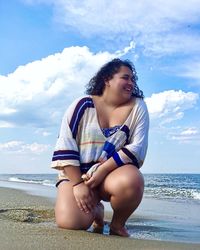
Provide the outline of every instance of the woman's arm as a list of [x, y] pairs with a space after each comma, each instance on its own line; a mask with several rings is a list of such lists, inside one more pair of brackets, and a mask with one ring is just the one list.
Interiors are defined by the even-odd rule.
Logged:
[[74, 185], [83, 179], [81, 177], [81, 172], [79, 167], [77, 166], [71, 166], [69, 165], [63, 168], [63, 170], [64, 175], [66, 175], [71, 182], [72, 184], [73, 185]]
[[112, 156], [98, 167], [97, 171], [91, 176], [90, 175], [86, 184], [92, 188], [100, 184], [106, 176], [106, 175], [118, 167], [120, 167], [127, 164], [131, 164], [138, 168], [142, 166], [146, 154], [148, 143], [149, 116], [148, 111], [144, 102], [142, 101], [134, 117], [133, 118], [134, 122], [132, 132], [129, 139], [129, 143], [124, 146], [118, 151], [113, 152]]
[[89, 178], [87, 179], [89, 180], [85, 181], [86, 185], [90, 187], [91, 188], [93, 188], [99, 185], [109, 173], [118, 167], [116, 163], [112, 157], [111, 157], [103, 163], [99, 165], [99, 166], [95, 172], [91, 175], [90, 176], [86, 175], [85, 179]]
[[117, 165], [120, 166], [130, 163], [134, 165], [139, 169], [142, 165], [144, 161], [146, 155], [148, 144], [149, 119], [149, 116], [148, 111], [146, 105], [143, 100], [141, 100], [133, 118], [133, 120], [132, 124], [133, 128], [130, 127], [130, 132], [129, 142], [118, 151], [114, 153], [112, 157], [113, 157]]
[[63, 118], [59, 135], [52, 160], [52, 168], [60, 170], [62, 178], [66, 178], [69, 179], [73, 189], [73, 193], [77, 203], [80, 209], [87, 213], [92, 209], [93, 205], [92, 192], [89, 187], [85, 185], [82, 181], [81, 177], [80, 164], [80, 158], [78, 146], [76, 140], [76, 136], [78, 123], [76, 123], [77, 119], [76, 118], [77, 114], [76, 109], [79, 102], [76, 101], [70, 105]]
[[89, 188], [91, 187], [86, 186], [81, 177], [81, 173], [79, 167], [75, 166], [67, 166], [66, 168], [65, 166], [63, 171], [70, 181], [71, 182], [73, 191], [74, 197], [80, 210], [86, 212], [84, 213], [88, 213], [92, 211], [94, 207], [95, 206], [93, 197], [94, 197], [93, 191]]
[[80, 166], [80, 157], [78, 147], [76, 140], [76, 139], [73, 135], [72, 131], [72, 127], [70, 124], [75, 110], [76, 104], [76, 102], [71, 104], [65, 113], [63, 117], [59, 134], [56, 144], [53, 156], [52, 161], [51, 167], [58, 170], [63, 170], [67, 166]]

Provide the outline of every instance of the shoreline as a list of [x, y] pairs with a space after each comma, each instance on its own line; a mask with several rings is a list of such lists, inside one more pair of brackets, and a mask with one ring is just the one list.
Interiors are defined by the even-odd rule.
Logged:
[[15, 249], [31, 249], [35, 248], [40, 249], [96, 249], [130, 249], [146, 249], [150, 250], [163, 249], [169, 250], [180, 249], [191, 249], [195, 250], [200, 248], [200, 244], [195, 244], [181, 243], [162, 241], [134, 239], [133, 238], [129, 239], [116, 236], [102, 235], [97, 234], [84, 231], [76, 231], [61, 229], [57, 228], [54, 219], [53, 202], [47, 198], [32, 195], [28, 194], [23, 191], [10, 188], [4, 188], [0, 187], [1, 206], [0, 215], [0, 240], [2, 249], [12, 249], [14, 241]]
[[[128, 239], [116, 236], [109, 236], [108, 234], [102, 235], [84, 231], [75, 231], [56, 228], [54, 216], [54, 201], [47, 197], [38, 196], [28, 193], [23, 190], [3, 187], [0, 187], [1, 206], [0, 211], [0, 219], [1, 223], [0, 228], [0, 235], [1, 245], [3, 249], [11, 249], [14, 241], [16, 244], [16, 249], [32, 249], [33, 245], [39, 249], [66, 249], [66, 244], [68, 245], [67, 249], [95, 249], [96, 247], [99, 249], [111, 249], [119, 248], [119, 243], [122, 248], [119, 249], [195, 249], [199, 249], [200, 244], [172, 242], [160, 240], [138, 239], [132, 237]], [[147, 216], [138, 215], [134, 215], [134, 221], [143, 219]], [[107, 211], [105, 219], [109, 221], [111, 214]], [[46, 242], [44, 247], [44, 241]]]

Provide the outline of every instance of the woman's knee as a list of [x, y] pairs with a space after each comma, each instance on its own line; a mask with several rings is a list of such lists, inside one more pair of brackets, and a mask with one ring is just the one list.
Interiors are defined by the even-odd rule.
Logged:
[[132, 191], [133, 194], [135, 195], [139, 195], [139, 196], [143, 194], [144, 188], [144, 179], [141, 173], [135, 166], [131, 165], [127, 165], [127, 171], [128, 172], [124, 171], [123, 180], [123, 184], [127, 190]]
[[66, 211], [56, 209], [55, 212], [56, 223], [59, 228], [61, 228], [73, 230], [84, 230], [88, 229], [91, 225], [93, 221], [93, 214], [81, 215], [77, 213], [76, 214], [72, 212], [73, 213], [69, 213]]
[[123, 194], [124, 197], [124, 195], [137, 196], [141, 196], [143, 195], [144, 187], [144, 181], [143, 177], [141, 173], [135, 166], [131, 165], [126, 165], [117, 170], [115, 174], [116, 175], [111, 176], [112, 180], [111, 180], [113, 187], [114, 194], [119, 194], [119, 195]]

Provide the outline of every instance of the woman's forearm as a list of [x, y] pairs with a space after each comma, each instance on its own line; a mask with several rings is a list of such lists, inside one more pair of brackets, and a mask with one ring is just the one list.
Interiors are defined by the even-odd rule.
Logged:
[[99, 170], [100, 168], [104, 173], [105, 171], [106, 175], [108, 174], [118, 167], [116, 163], [112, 157], [110, 158], [104, 162], [99, 166]]
[[64, 172], [65, 174], [73, 184], [75, 184], [81, 180], [81, 175], [82, 175], [79, 167], [77, 166], [67, 166], [65, 167], [64, 168]]

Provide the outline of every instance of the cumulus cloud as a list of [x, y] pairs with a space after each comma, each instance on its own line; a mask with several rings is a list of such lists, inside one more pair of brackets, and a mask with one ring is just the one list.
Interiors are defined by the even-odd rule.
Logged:
[[195, 28], [196, 24], [200, 21], [200, 0], [183, 1], [181, 0], [170, 0], [163, 2], [163, 0], [152, 1], [150, 0], [127, 0], [121, 1], [109, 0], [111, 1], [103, 0], [100, 1], [86, 0], [81, 1], [77, 0], [35, 0], [23, 0], [27, 3], [36, 4], [41, 3], [50, 4], [54, 7], [55, 19], [66, 26], [66, 29], [71, 28], [81, 33], [82, 35], [90, 37], [95, 36], [101, 36], [102, 39], [107, 40], [112, 40], [115, 45], [118, 41], [120, 36], [126, 42], [133, 39], [138, 47], [142, 48], [144, 53], [147, 55], [155, 55], [160, 56], [175, 53], [187, 54], [200, 52], [200, 39], [199, 34]]
[[45, 152], [49, 150], [50, 146], [51, 145], [41, 144], [35, 142], [31, 144], [26, 144], [25, 142], [21, 141], [7, 141], [9, 142], [2, 143], [0, 144], [0, 148], [1, 152], [18, 153], [25, 153], [40, 154]]
[[86, 47], [70, 47], [65, 49], [60, 53], [49, 56], [40, 60], [29, 63], [23, 66], [19, 66], [14, 72], [5, 76], [0, 76], [0, 127], [5, 126], [10, 124], [18, 126], [23, 126], [30, 125], [38, 127], [51, 126], [60, 122], [60, 117], [71, 101], [78, 96], [83, 95], [84, 91], [85, 85], [101, 65], [115, 56], [115, 54], [105, 52], [93, 53]]
[[181, 90], [177, 91], [173, 90], [169, 90], [160, 93], [152, 94], [152, 96], [145, 99], [145, 100], [147, 104], [150, 115], [152, 119], [159, 119], [164, 123], [169, 123], [175, 120], [181, 119], [184, 115], [184, 111], [189, 109], [195, 106], [199, 97], [200, 96], [196, 93], [190, 92], [184, 92]]
[[[130, 45], [122, 50], [114, 53], [104, 52], [93, 53], [86, 47], [72, 47], [66, 48], [61, 52], [23, 66], [19, 66], [14, 72], [5, 76], [0, 76], [0, 127], [4, 127], [25, 126], [29, 125], [39, 128], [49, 128], [58, 124], [64, 111], [74, 98], [83, 94], [85, 85], [102, 64], [116, 56], [120, 56], [135, 48], [135, 44], [130, 42]], [[199, 96], [196, 93], [170, 90], [160, 93], [154, 94], [146, 100], [152, 118], [162, 118], [162, 123], [168, 123], [174, 120], [181, 119], [184, 115], [184, 111], [194, 106]], [[41, 135], [48, 136], [49, 132], [42, 130]]]

